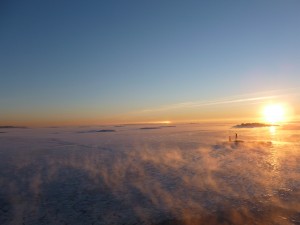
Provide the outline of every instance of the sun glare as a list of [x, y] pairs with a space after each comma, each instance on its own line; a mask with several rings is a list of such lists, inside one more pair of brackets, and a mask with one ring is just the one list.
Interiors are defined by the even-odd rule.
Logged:
[[264, 118], [266, 122], [274, 124], [279, 122], [283, 122], [285, 118], [285, 110], [283, 106], [279, 104], [271, 104], [273, 105], [268, 105], [264, 108], [263, 115], [264, 113]]
[[170, 124], [172, 122], [170, 121], [159, 121], [158, 123], [166, 124]]

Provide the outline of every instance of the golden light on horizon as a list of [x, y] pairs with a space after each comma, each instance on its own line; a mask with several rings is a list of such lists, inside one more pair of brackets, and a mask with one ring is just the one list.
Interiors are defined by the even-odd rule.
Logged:
[[166, 124], [170, 124], [172, 122], [170, 121], [159, 121], [156, 123]]
[[173, 122], [171, 121], [148, 121], [150, 122], [145, 122], [143, 123], [156, 124], [170, 124]]
[[280, 104], [272, 104], [265, 106], [263, 111], [264, 119], [267, 122], [273, 124], [281, 122], [284, 122], [286, 119], [286, 112], [284, 106]]

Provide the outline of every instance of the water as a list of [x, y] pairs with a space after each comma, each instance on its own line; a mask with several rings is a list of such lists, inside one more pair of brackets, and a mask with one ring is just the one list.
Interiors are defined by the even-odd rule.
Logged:
[[[298, 123], [272, 128], [233, 129], [231, 124], [177, 124], [176, 127], [161, 127], [150, 125], [159, 129], [139, 129], [147, 126], [130, 125], [119, 127], [110, 126], [97, 127], [49, 128], [21, 129], [1, 129], [0, 138], [0, 224], [150, 224], [154, 225], [173, 224], [300, 224], [300, 133]], [[239, 143], [228, 142], [228, 136], [233, 136], [238, 132], [238, 138], [244, 141]], [[115, 130], [115, 132], [93, 132], [98, 130]]]

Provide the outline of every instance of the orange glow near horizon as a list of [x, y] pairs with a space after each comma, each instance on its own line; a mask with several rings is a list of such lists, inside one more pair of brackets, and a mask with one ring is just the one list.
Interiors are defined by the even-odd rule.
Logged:
[[172, 122], [170, 121], [157, 121], [155, 122], [149, 122], [152, 123], [165, 124], [170, 124]]
[[79, 126], [83, 125], [92, 126], [104, 125], [127, 124], [165, 124], [199, 122], [228, 122], [232, 123], [249, 122], [256, 122], [258, 121], [266, 123], [274, 124], [290, 122], [299, 119], [299, 106], [293, 101], [285, 98], [284, 101], [276, 102], [262, 102], [259, 104], [244, 105], [244, 104], [216, 105], [208, 107], [176, 109], [172, 109], [165, 112], [164, 111], [136, 113], [130, 113], [118, 114], [110, 116], [96, 112], [88, 113], [88, 111], [71, 113], [51, 114], [40, 116], [40, 113], [33, 113], [29, 115], [11, 115], [1, 121], [0, 120], [0, 125], [26, 126], [33, 127], [56, 126]]

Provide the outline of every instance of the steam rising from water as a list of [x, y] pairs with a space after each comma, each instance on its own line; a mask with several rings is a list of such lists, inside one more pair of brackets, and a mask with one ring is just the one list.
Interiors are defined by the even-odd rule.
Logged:
[[300, 136], [297, 130], [279, 129], [274, 133], [270, 133], [268, 128], [263, 128], [239, 131], [239, 136], [246, 141], [242, 143], [226, 142], [228, 136], [237, 131], [228, 131], [230, 126], [215, 126], [205, 127], [201, 125], [178, 126], [170, 129], [142, 130], [137, 127], [123, 127], [113, 133], [85, 133], [78, 129], [35, 130], [1, 134], [0, 141], [0, 223], [5, 224], [210, 224], [295, 224], [300, 223], [300, 147], [299, 142]]

